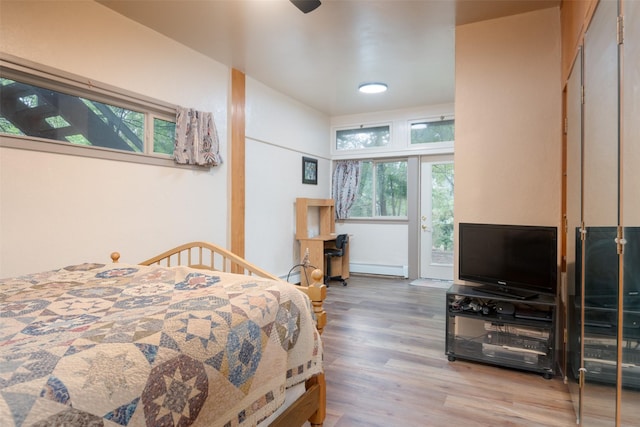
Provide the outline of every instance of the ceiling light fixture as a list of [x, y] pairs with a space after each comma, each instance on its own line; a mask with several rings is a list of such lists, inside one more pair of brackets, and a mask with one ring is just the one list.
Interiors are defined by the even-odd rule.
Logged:
[[376, 82], [371, 82], [369, 83], [365, 83], [361, 84], [358, 88], [359, 91], [363, 93], [372, 94], [385, 92], [388, 88], [387, 84]]

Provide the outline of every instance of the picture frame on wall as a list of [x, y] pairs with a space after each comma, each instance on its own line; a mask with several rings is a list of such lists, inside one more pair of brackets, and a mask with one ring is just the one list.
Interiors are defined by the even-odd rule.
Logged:
[[317, 172], [318, 166], [317, 168], [318, 160], [313, 158], [307, 157], [302, 157], [302, 184], [308, 184], [317, 185]]

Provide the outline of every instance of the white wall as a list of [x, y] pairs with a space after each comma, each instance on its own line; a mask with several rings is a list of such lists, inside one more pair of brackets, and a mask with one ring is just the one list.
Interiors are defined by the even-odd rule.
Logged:
[[[246, 104], [247, 126], [246, 166], [247, 170], [246, 187], [246, 258], [261, 266], [270, 266], [271, 271], [283, 277], [299, 261], [299, 244], [295, 238], [295, 201], [297, 197], [330, 198], [329, 125], [328, 117], [275, 91], [253, 79], [247, 78]], [[302, 184], [302, 156], [318, 158], [318, 185]], [[298, 270], [293, 270], [292, 277]]]
[[[0, 147], [0, 278], [82, 262], [107, 262], [110, 251], [119, 250], [122, 254], [121, 262], [138, 262], [172, 246], [191, 240], [209, 240], [227, 247], [228, 203], [228, 163], [206, 172], [85, 158]], [[213, 112], [221, 143], [221, 154], [228, 161], [228, 97], [230, 81], [228, 67], [211, 60], [92, 1], [72, 2], [2, 2], [0, 18], [0, 51], [11, 55], [170, 103]], [[289, 149], [282, 150], [250, 136], [322, 157], [320, 178], [328, 176], [327, 126], [319, 115], [248, 80], [247, 183], [247, 257], [265, 253], [255, 263], [277, 274], [286, 274], [285, 266], [292, 265], [292, 199], [294, 195], [306, 197], [327, 197], [329, 185], [300, 188], [300, 156]], [[265, 229], [269, 230], [269, 239], [262, 238]]]
[[561, 121], [560, 30], [559, 9], [553, 8], [514, 16], [456, 27], [456, 86], [455, 223], [465, 222], [479, 222], [560, 226], [561, 210]]
[[358, 273], [404, 276], [408, 275], [408, 227], [406, 223], [373, 224], [367, 223], [350, 222], [348, 223], [339, 223], [336, 227], [337, 234], [346, 233], [351, 235], [349, 242], [351, 272]]

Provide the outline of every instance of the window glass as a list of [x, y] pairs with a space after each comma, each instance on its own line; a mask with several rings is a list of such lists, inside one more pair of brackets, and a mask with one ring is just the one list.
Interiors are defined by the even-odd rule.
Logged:
[[433, 247], [441, 256], [445, 254], [452, 254], [454, 238], [453, 234], [454, 230], [453, 217], [454, 219], [454, 170], [453, 163], [442, 163], [438, 164], [433, 164], [431, 169], [432, 177], [432, 241]]
[[454, 141], [454, 119], [449, 120], [413, 122], [410, 126], [411, 144], [419, 144], [439, 142]]
[[2, 79], [2, 107], [1, 114], [3, 123], [9, 123], [9, 133], [86, 145], [97, 146], [135, 152], [143, 152], [144, 123], [144, 113], [114, 106], [13, 80]]
[[[154, 117], [157, 113], [153, 113], [145, 107], [138, 109], [117, 105], [101, 98], [86, 88], [66, 86], [56, 81], [48, 81], [41, 86], [33, 81], [30, 75], [24, 74], [24, 82], [17, 73], [8, 70], [9, 78], [0, 78], [0, 96], [2, 100], [2, 106], [0, 110], [0, 134], [27, 136], [47, 140], [64, 142], [76, 145], [107, 148], [126, 152], [173, 155], [175, 123], [170, 119]], [[152, 124], [149, 128], [150, 135], [146, 135], [146, 120], [152, 120]], [[122, 105], [135, 105], [124, 100]], [[145, 149], [145, 141], [153, 145]], [[102, 100], [91, 99], [95, 97]]]
[[389, 145], [390, 139], [390, 125], [372, 127], [342, 130], [338, 130], [336, 133], [336, 148], [339, 150], [351, 150], [383, 147]]
[[174, 151], [175, 131], [175, 122], [154, 118], [154, 152], [163, 154], [172, 155]]
[[360, 218], [365, 217], [365, 218], [373, 216], [374, 203], [373, 170], [373, 161], [363, 161], [361, 164], [361, 175], [356, 199], [353, 204], [349, 213], [350, 217]]
[[407, 161], [396, 161], [394, 162], [380, 162], [376, 164], [376, 216], [387, 217], [407, 217]]
[[396, 161], [380, 160], [368, 160], [362, 162], [361, 177], [356, 200], [350, 211], [350, 218], [373, 218], [377, 217], [398, 218], [407, 218], [407, 160]]

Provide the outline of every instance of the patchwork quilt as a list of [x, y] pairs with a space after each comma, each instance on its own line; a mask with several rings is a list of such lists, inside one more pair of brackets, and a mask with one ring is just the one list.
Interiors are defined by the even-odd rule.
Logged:
[[177, 267], [144, 266], [119, 264], [85, 264], [0, 281], [0, 425], [5, 426], [235, 426], [254, 425], [277, 409], [284, 401], [285, 388], [301, 382], [322, 370], [322, 345], [315, 327], [308, 298], [294, 286], [283, 282], [247, 276]]

